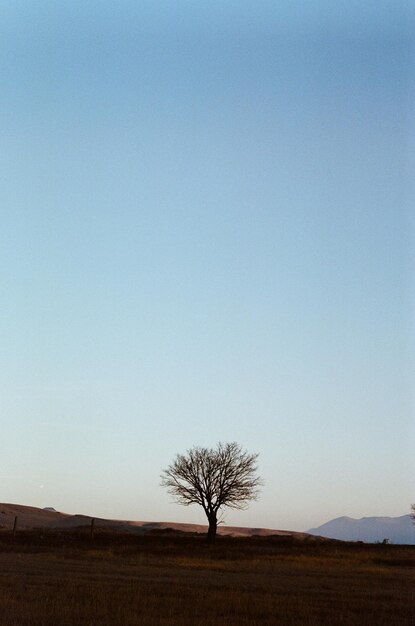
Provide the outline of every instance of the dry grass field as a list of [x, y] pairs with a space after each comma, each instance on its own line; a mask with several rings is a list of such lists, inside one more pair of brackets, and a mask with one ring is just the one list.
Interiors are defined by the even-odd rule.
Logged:
[[219, 538], [214, 546], [209, 546], [202, 537], [169, 534], [130, 536], [99, 532], [92, 543], [85, 532], [27, 532], [18, 533], [13, 543], [9, 532], [0, 533], [0, 625], [5, 626], [70, 626], [143, 625], [154, 626], [175, 624], [213, 626], [245, 625], [370, 626], [415, 626], [415, 547], [353, 544], [299, 540], [281, 537]]

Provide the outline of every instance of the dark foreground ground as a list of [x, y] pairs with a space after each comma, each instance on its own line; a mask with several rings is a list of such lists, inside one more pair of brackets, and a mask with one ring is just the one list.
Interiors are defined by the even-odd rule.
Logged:
[[18, 534], [13, 543], [9, 533], [0, 533], [0, 625], [5, 626], [20, 626], [193, 625], [272, 625], [345, 626], [349, 625], [382, 626], [415, 626], [415, 547], [351, 544], [311, 541], [297, 541], [290, 538], [220, 538], [214, 546], [208, 546], [201, 537], [173, 536], [125, 536], [97, 534], [92, 543], [86, 533], [27, 533]]

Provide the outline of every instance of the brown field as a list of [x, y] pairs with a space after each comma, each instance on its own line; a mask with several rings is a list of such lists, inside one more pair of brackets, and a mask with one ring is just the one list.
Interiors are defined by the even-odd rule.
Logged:
[[323, 626], [328, 625], [415, 626], [415, 546], [364, 545], [283, 537], [219, 538], [214, 546], [208, 546], [203, 537], [162, 533], [144, 536], [100, 531], [91, 542], [86, 529], [72, 532], [44, 531], [20, 531], [13, 542], [9, 530], [0, 533], [0, 625], [5, 626], [25, 626], [184, 625], [292, 625]]

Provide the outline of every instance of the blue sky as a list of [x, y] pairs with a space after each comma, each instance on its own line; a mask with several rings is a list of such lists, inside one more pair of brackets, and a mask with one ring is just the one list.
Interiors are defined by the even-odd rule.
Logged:
[[413, 224], [410, 219], [414, 145], [410, 114], [413, 97], [413, 12], [401, 2], [166, 2], [3, 2], [0, 9], [1, 275], [1, 500], [110, 517], [203, 522], [203, 511], [175, 506], [159, 486], [159, 473], [176, 455], [192, 446], [235, 440], [260, 455], [260, 469], [265, 481], [262, 498], [246, 512], [228, 512], [226, 523], [305, 529], [337, 516], [398, 515], [406, 513], [414, 499], [414, 425], [410, 387], [410, 343], [413, 320]]

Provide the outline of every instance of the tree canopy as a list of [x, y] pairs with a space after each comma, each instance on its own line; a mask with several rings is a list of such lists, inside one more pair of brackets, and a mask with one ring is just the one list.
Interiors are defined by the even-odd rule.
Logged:
[[202, 507], [208, 519], [209, 524], [208, 539], [213, 540], [216, 535], [219, 510], [223, 507], [238, 509], [245, 509], [250, 501], [257, 499], [262, 481], [257, 475], [257, 462], [258, 454], [250, 454], [234, 441], [230, 443], [219, 443], [215, 449], [211, 448], [194, 447], [185, 454], [178, 454], [172, 463], [167, 469], [163, 470], [161, 477], [161, 484], [165, 486], [178, 503], [186, 506], [197, 504]]

